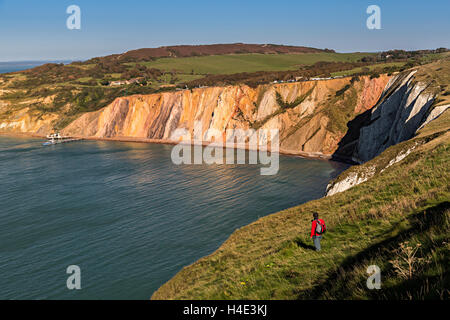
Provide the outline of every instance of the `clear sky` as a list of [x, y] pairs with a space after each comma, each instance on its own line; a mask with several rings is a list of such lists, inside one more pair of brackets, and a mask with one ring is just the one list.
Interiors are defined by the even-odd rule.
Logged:
[[[425, 49], [450, 46], [450, 0], [398, 0], [394, 1], [336, 0], [311, 1], [293, 0], [165, 0], [69, 0], [0, 0], [0, 61], [70, 59], [82, 59], [127, 51], [132, 49], [182, 44], [241, 43], [270, 43], [328, 48], [341, 52], [362, 51], [376, 51], [392, 49]], [[382, 30], [370, 30], [365, 26], [368, 15], [365, 11], [369, 5], [378, 5], [381, 9]], [[74, 4], [81, 8], [81, 30], [68, 30], [65, 22], [69, 16], [66, 12], [67, 7]]]

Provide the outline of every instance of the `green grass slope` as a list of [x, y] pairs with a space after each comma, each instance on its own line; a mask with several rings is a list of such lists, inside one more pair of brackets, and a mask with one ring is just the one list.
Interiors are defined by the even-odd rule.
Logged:
[[[153, 294], [152, 299], [431, 299], [448, 299], [450, 286], [448, 268], [449, 244], [450, 192], [449, 185], [450, 115], [448, 111], [428, 125], [413, 139], [389, 148], [373, 161], [384, 161], [410, 144], [417, 142], [419, 146], [402, 161], [388, 168], [368, 181], [344, 192], [268, 216], [238, 230], [214, 253], [185, 268]], [[309, 238], [311, 215], [316, 210], [328, 224], [328, 231], [322, 240], [323, 250], [319, 254], [312, 250], [312, 242]], [[367, 269], [371, 265], [380, 266], [382, 283], [380, 290], [369, 290], [366, 285]]]
[[371, 55], [368, 53], [315, 53], [293, 54], [260, 54], [255, 53], [251, 54], [219, 55], [178, 58], [161, 58], [154, 61], [144, 62], [139, 63], [149, 67], [168, 71], [175, 70], [183, 74], [189, 74], [193, 71], [196, 74], [230, 74], [246, 72], [269, 71], [282, 71], [298, 69], [302, 65], [311, 65], [319, 61], [334, 62], [355, 62], [366, 56]]

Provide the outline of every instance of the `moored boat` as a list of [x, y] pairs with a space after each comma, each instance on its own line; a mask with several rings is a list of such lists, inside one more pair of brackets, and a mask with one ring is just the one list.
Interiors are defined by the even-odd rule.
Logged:
[[61, 134], [59, 133], [54, 133], [47, 136], [48, 141], [44, 143], [43, 142], [43, 146], [47, 146], [64, 143], [78, 141], [82, 139], [75, 138], [68, 136], [61, 136]]

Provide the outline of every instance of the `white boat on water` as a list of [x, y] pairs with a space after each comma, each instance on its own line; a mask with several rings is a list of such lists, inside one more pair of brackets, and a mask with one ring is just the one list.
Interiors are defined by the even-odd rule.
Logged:
[[47, 136], [48, 141], [44, 143], [43, 142], [43, 146], [47, 146], [64, 143], [69, 142], [78, 141], [82, 139], [78, 139], [67, 136], [61, 136], [60, 133], [54, 133]]

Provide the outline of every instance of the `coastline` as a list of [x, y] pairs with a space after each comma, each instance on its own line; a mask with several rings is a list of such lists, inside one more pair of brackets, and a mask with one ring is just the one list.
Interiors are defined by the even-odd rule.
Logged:
[[[172, 140], [153, 139], [133, 137], [115, 137], [111, 138], [101, 137], [72, 136], [72, 137], [75, 138], [90, 141], [101, 141], [122, 142], [145, 143], [171, 145], [176, 145], [180, 143]], [[329, 155], [318, 152], [306, 152], [281, 149], [277, 151], [280, 155], [300, 157], [308, 159], [312, 159], [348, 163], [342, 159], [335, 158], [333, 155]], [[23, 137], [41, 138], [45, 139], [47, 135], [28, 132], [8, 132], [0, 131], [0, 136]], [[259, 148], [255, 149], [248, 146], [235, 145], [233, 149], [242, 149], [250, 151], [270, 151], [270, 147], [268, 150], [263, 149], [259, 150]], [[214, 143], [210, 142], [203, 142], [202, 146], [214, 146]], [[194, 142], [190, 145], [200, 145]]]

